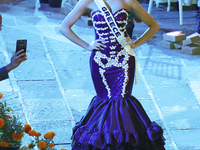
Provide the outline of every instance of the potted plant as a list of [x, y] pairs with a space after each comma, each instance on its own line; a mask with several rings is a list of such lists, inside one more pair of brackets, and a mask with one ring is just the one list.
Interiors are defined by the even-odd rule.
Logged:
[[132, 10], [128, 10], [128, 18], [127, 23], [126, 30], [130, 38], [132, 38], [132, 36], [133, 30], [135, 26], [135, 22], [133, 21], [136, 21], [138, 23], [142, 22], [140, 19], [135, 16]]
[[62, 1], [63, 0], [48, 0], [50, 8], [51, 7], [61, 7]]
[[[16, 116], [10, 114], [13, 110], [9, 107], [8, 108], [6, 102], [2, 103], [0, 101], [0, 150], [18, 150], [20, 147], [22, 143], [23, 131], [23, 127], [21, 123]], [[2, 95], [4, 94], [0, 93], [0, 99], [4, 96]]]

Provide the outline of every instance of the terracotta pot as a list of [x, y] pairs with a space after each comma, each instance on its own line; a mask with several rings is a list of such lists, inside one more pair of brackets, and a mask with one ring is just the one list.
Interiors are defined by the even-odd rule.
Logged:
[[126, 31], [130, 37], [131, 39], [132, 37], [133, 30], [135, 25], [133, 24], [127, 24], [126, 29]]
[[61, 7], [62, 0], [48, 0], [49, 2], [49, 6], [52, 7]]

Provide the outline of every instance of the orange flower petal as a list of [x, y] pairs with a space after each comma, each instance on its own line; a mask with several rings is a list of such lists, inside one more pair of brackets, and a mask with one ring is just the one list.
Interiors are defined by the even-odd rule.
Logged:
[[1, 117], [0, 119], [0, 127], [1, 129], [4, 125], [4, 121]]
[[41, 136], [41, 133], [40, 132], [36, 132], [35, 136], [37, 137]]
[[29, 143], [28, 148], [28, 149], [32, 149], [34, 147], [33, 143]]
[[21, 140], [23, 135], [22, 133], [13, 133], [12, 136], [13, 140], [18, 141], [16, 140]]
[[27, 133], [31, 136], [35, 136], [36, 135], [36, 131], [34, 130], [32, 130]]
[[0, 146], [4, 146], [2, 140], [0, 143]]
[[10, 115], [6, 115], [6, 118], [11, 119], [11, 116]]
[[31, 126], [29, 124], [25, 124], [23, 130], [26, 134], [27, 133], [30, 131], [31, 131]]
[[0, 99], [4, 96], [2, 95], [4, 94], [0, 93]]
[[46, 143], [44, 141], [39, 141], [41, 142], [38, 142], [37, 146], [39, 147], [37, 148], [44, 149], [46, 148]]
[[45, 133], [44, 137], [45, 139], [49, 139], [52, 138], [52, 133], [50, 132], [46, 132], [48, 133]]
[[55, 132], [49, 132], [52, 134], [52, 138], [56, 135]]
[[9, 143], [5, 142], [3, 142], [4, 147], [8, 147], [9, 145]]
[[54, 145], [55, 144], [51, 143], [47, 145], [50, 147], [53, 147]]

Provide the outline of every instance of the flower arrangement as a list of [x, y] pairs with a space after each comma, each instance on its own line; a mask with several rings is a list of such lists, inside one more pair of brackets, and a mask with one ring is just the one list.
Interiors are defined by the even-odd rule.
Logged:
[[45, 133], [43, 138], [40, 139], [41, 135], [41, 133], [39, 132], [34, 131], [36, 130], [32, 130], [31, 126], [28, 124], [26, 124], [23, 129], [25, 133], [29, 134], [28, 135], [33, 137], [34, 139], [28, 146], [29, 149], [31, 149], [35, 147], [37, 145], [38, 148], [42, 150], [51, 150], [55, 149], [54, 146], [53, 137], [54, 139], [55, 133], [53, 132], [49, 132]]
[[[21, 122], [19, 122], [16, 116], [12, 115], [12, 118], [9, 114], [13, 111], [9, 106], [8, 108], [6, 102], [2, 103], [0, 101], [0, 149], [1, 147], [16, 148], [20, 148], [20, 147], [22, 143], [22, 138], [25, 133], [26, 133], [34, 139], [31, 142], [28, 146], [28, 148], [25, 146], [20, 149], [21, 150], [28, 149], [32, 149], [37, 145], [38, 148], [42, 150], [51, 150], [55, 149], [54, 147], [54, 143], [53, 139], [55, 135], [55, 133], [53, 132], [49, 132], [45, 133], [43, 138], [41, 138], [41, 133], [31, 129], [33, 128], [28, 124], [24, 124], [26, 125], [22, 126]], [[2, 95], [4, 94], [0, 93], [0, 99], [4, 96]], [[67, 150], [65, 149], [60, 149], [63, 150]]]
[[[6, 102], [2, 103], [0, 101], [0, 147], [11, 147], [13, 148], [20, 147], [22, 140], [21, 140], [23, 136], [23, 127], [20, 121], [18, 121], [17, 117], [13, 115], [12, 114], [12, 118], [9, 114], [13, 111], [9, 106], [8, 108]], [[0, 99], [4, 96], [2, 95], [4, 94], [0, 93]]]

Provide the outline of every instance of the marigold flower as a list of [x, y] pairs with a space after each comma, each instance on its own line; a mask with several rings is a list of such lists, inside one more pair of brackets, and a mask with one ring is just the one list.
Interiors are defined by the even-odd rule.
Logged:
[[36, 132], [35, 136], [37, 137], [41, 136], [41, 133], [40, 132]]
[[4, 146], [2, 140], [0, 143], [0, 146]]
[[67, 150], [65, 149], [60, 149], [63, 150]]
[[5, 142], [0, 142], [0, 146], [4, 147], [8, 147], [9, 145], [9, 143], [8, 143], [4, 141]]
[[55, 132], [51, 132], [52, 136], [52, 138], [56, 135]]
[[39, 143], [38, 141], [37, 147], [41, 149], [45, 149], [46, 147], [46, 143], [44, 141], [40, 141]]
[[21, 133], [14, 133], [13, 132], [12, 137], [15, 141], [23, 139], [22, 138], [23, 134]]
[[0, 99], [4, 96], [2, 95], [4, 94], [0, 93]]
[[0, 127], [1, 129], [4, 125], [4, 121], [1, 117], [0, 119]]
[[29, 143], [28, 148], [28, 149], [32, 149], [34, 146], [34, 144], [33, 143]]
[[4, 146], [7, 147], [9, 146], [9, 143], [8, 142], [4, 142]]
[[27, 133], [31, 136], [35, 136], [36, 135], [36, 131], [34, 130], [32, 130]]
[[6, 118], [11, 119], [11, 116], [10, 115], [6, 115]]
[[13, 139], [17, 141], [17, 140], [21, 140], [21, 139], [23, 135], [22, 133], [13, 133], [12, 136]]
[[44, 137], [45, 139], [49, 139], [52, 138], [52, 133], [50, 132], [46, 132], [48, 133], [45, 133]]
[[54, 145], [55, 144], [51, 143], [47, 145], [50, 147], [53, 147]]
[[26, 134], [27, 133], [30, 131], [31, 131], [31, 126], [29, 124], [25, 124], [23, 130]]

